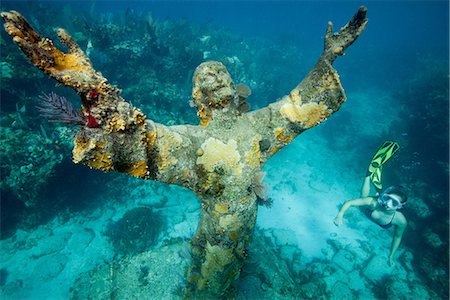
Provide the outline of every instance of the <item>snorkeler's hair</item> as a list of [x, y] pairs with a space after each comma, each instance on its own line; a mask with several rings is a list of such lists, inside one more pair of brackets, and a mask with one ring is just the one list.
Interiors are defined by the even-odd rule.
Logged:
[[401, 202], [403, 204], [407, 202], [407, 197], [406, 190], [403, 186], [399, 185], [395, 185], [387, 188], [383, 193], [388, 194], [393, 194], [397, 195], [402, 199]]

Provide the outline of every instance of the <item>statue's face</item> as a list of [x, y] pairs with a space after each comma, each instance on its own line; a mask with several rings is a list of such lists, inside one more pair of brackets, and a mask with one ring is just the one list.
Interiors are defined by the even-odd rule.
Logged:
[[226, 68], [221, 62], [209, 61], [199, 65], [194, 72], [192, 98], [195, 105], [199, 111], [206, 109], [210, 110], [217, 109], [221, 109], [229, 106], [234, 99], [236, 93], [232, 79]]

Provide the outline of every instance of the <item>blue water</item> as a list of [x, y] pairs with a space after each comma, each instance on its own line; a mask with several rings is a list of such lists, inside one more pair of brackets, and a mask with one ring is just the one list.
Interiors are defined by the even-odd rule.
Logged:
[[[340, 110], [324, 123], [304, 133], [274, 157], [265, 167], [269, 195], [274, 201], [272, 208], [259, 209], [258, 228], [270, 239], [278, 260], [286, 264], [290, 279], [285, 281], [292, 293], [283, 296], [305, 295], [307, 287], [325, 281], [325, 289], [316, 288], [313, 297], [375, 299], [402, 297], [444, 299], [448, 298], [449, 216], [449, 6], [448, 1], [243, 1], [115, 1], [2, 1], [1, 11], [18, 10], [39, 33], [56, 40], [55, 27], [64, 27], [85, 50], [89, 40], [94, 44], [91, 57], [95, 68], [123, 91], [122, 95], [154, 120], [168, 125], [198, 122], [194, 109], [188, 109], [193, 69], [206, 59], [223, 60], [236, 83], [243, 82], [253, 90], [249, 100], [253, 108], [260, 108], [288, 93], [311, 69], [322, 51], [326, 24], [331, 20], [336, 31], [349, 20], [361, 5], [367, 6], [369, 23], [360, 38], [334, 63], [348, 98]], [[132, 208], [143, 205], [153, 207], [163, 216], [161, 233], [149, 247], [156, 253], [175, 239], [189, 240], [195, 230], [200, 208], [194, 196], [184, 189], [129, 178], [117, 173], [106, 174], [72, 163], [70, 150], [74, 127], [49, 123], [34, 110], [40, 94], [54, 92], [64, 96], [77, 107], [80, 98], [69, 89], [57, 86], [28, 63], [3, 29], [1, 35], [1, 187], [1, 226], [0, 295], [6, 299], [65, 299], [78, 276], [114, 259], [118, 255], [110, 238], [117, 235], [119, 219]], [[386, 185], [401, 184], [409, 190], [409, 203], [403, 212], [409, 222], [399, 250], [397, 267], [390, 269], [385, 264], [393, 231], [383, 231], [356, 211], [352, 211], [338, 230], [331, 221], [344, 201], [358, 196], [359, 188], [372, 155], [385, 140], [396, 140], [401, 146], [401, 152], [387, 164], [383, 174]], [[281, 294], [275, 285], [261, 292], [253, 286], [262, 286], [257, 271], [249, 267], [238, 288], [239, 299], [257, 299]], [[145, 20], [150, 13], [157, 29], [159, 50], [144, 48], [139, 42], [146, 33]], [[352, 268], [348, 269], [344, 257], [353, 256]], [[59, 271], [39, 272], [46, 264]], [[107, 232], [108, 228], [116, 228], [113, 234]], [[373, 279], [371, 272], [382, 277]], [[143, 273], [153, 273], [151, 267]]]

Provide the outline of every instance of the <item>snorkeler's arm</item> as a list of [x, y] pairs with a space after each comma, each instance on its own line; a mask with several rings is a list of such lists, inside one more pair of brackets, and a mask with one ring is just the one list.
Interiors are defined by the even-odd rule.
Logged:
[[335, 218], [333, 222], [337, 226], [339, 226], [342, 222], [344, 215], [349, 208], [355, 206], [366, 206], [373, 205], [373, 201], [374, 201], [372, 197], [366, 197], [364, 198], [360, 198], [352, 200], [346, 201], [342, 206], [340, 210]]
[[333, 113], [337, 111], [346, 99], [346, 97], [337, 72], [331, 65], [338, 56], [344, 55], [344, 50], [356, 40], [365, 28], [367, 22], [366, 15], [367, 9], [362, 6], [351, 20], [337, 32], [333, 33], [332, 22], [328, 23], [325, 38], [324, 49], [320, 58], [304, 80], [288, 94], [278, 101], [265, 108], [246, 114], [250, 121], [259, 132], [261, 136], [261, 159], [263, 163], [280, 149], [291, 142], [297, 135], [310, 128], [317, 125], [325, 120]]
[[396, 251], [397, 251], [402, 239], [403, 234], [406, 228], [407, 224], [406, 217], [405, 219], [404, 215], [397, 211], [395, 221], [394, 219], [393, 223], [395, 227], [395, 230], [391, 246], [389, 257], [389, 265], [393, 265], [394, 263], [394, 258]]
[[60, 40], [67, 48], [67, 53], [58, 49], [50, 39], [41, 37], [28, 23], [22, 15], [15, 11], [1, 13], [5, 29], [28, 58], [30, 62], [50, 77], [56, 80], [63, 85], [73, 88], [81, 97], [86, 125], [76, 134], [73, 155], [74, 162], [85, 164], [92, 168], [108, 171], [117, 171], [126, 173], [133, 176], [186, 186], [191, 180], [191, 171], [195, 166], [195, 162], [192, 158], [195, 151], [184, 126], [169, 127], [149, 121], [142, 112], [120, 97], [120, 90], [108, 83], [106, 78], [94, 69], [88, 57], [68, 33], [62, 29], [56, 30]]

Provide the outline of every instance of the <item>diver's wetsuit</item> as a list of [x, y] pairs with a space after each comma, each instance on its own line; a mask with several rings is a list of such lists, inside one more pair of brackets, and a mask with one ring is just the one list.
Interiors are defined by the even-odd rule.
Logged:
[[385, 229], [387, 229], [391, 227], [392, 226], [392, 222], [395, 216], [395, 213], [397, 212], [394, 212], [390, 221], [386, 224], [380, 224], [375, 221], [372, 217], [372, 215], [375, 210], [367, 209], [365, 211], [365, 215], [375, 223], [381, 227]]

